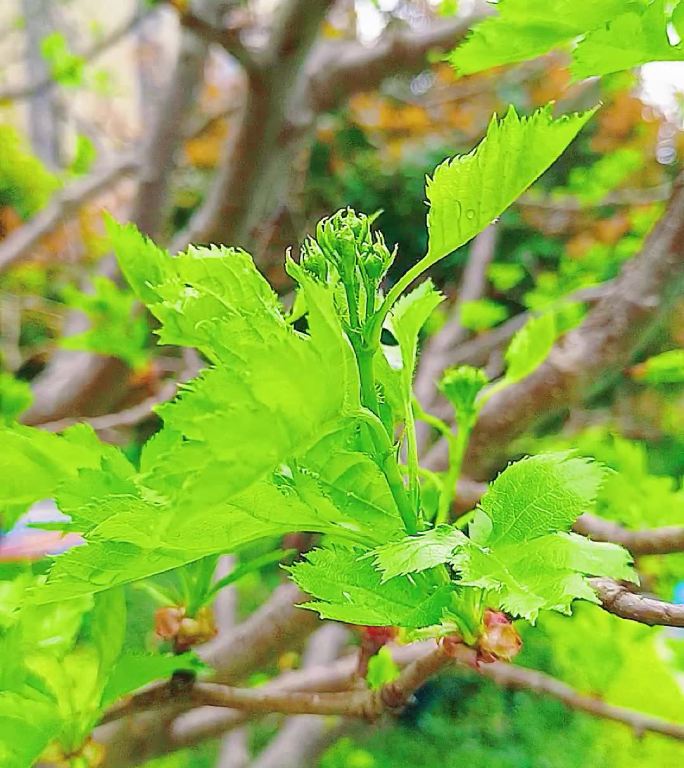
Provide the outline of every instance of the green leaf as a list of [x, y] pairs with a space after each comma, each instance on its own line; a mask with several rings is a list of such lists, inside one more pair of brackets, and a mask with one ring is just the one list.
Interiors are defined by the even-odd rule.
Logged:
[[180, 654], [159, 654], [159, 655], [136, 653], [125, 651], [118, 659], [109, 676], [102, 698], [102, 709], [106, 708], [120, 698], [152, 682], [170, 677], [175, 672], [179, 670], [185, 670], [198, 673], [209, 668], [192, 652]]
[[40, 45], [41, 53], [49, 66], [51, 75], [60, 85], [67, 87], [77, 87], [83, 83], [83, 73], [85, 60], [81, 57], [74, 54], [70, 51], [67, 41], [63, 34], [55, 31], [43, 38]]
[[[497, 6], [498, 13], [476, 24], [465, 42], [453, 51], [449, 59], [460, 75], [471, 74], [498, 66], [532, 59], [576, 42], [576, 47], [572, 53], [572, 71], [576, 79], [627, 69], [650, 61], [679, 60], [684, 56], [684, 47], [669, 45], [666, 29], [667, 19], [664, 0], [556, 0], [552, 3], [531, 4], [524, 0], [500, 0]], [[681, 16], [681, 4], [674, 9], [672, 21], [676, 28]]]
[[397, 576], [424, 571], [441, 564], [448, 562], [455, 548], [467, 538], [460, 530], [447, 525], [442, 525], [414, 536], [407, 537], [399, 541], [393, 542], [377, 548], [373, 554], [375, 565], [382, 573], [382, 578], [384, 582]]
[[120, 288], [109, 278], [99, 276], [93, 279], [93, 291], [84, 293], [70, 286], [63, 293], [66, 304], [71, 308], [82, 312], [88, 316], [91, 325], [86, 331], [62, 338], [60, 342], [63, 348], [91, 351], [98, 354], [118, 357], [134, 368], [140, 368], [148, 361], [149, 355], [146, 348], [149, 335], [148, 323], [146, 318], [136, 310], [136, 298], [131, 292]]
[[505, 353], [505, 359], [507, 366], [505, 378], [508, 383], [515, 383], [528, 376], [545, 360], [552, 348], [558, 336], [555, 313], [549, 312], [529, 320], [513, 337]]
[[[512, 543], [559, 531], [569, 531], [576, 518], [593, 508], [600, 487], [606, 476], [606, 469], [592, 460], [574, 456], [568, 452], [542, 454], [526, 458], [509, 465], [493, 482], [482, 499], [475, 529], [469, 532], [478, 543]], [[483, 536], [485, 525], [487, 529], [487, 535]]]
[[475, 25], [466, 40], [451, 53], [449, 60], [460, 75], [472, 74], [494, 67], [523, 61], [541, 56], [556, 47], [563, 46], [581, 34], [608, 21], [624, 9], [625, 0], [556, 0], [552, 3], [539, 3], [531, 4], [526, 0], [500, 0], [496, 7], [498, 13]]
[[534, 621], [542, 609], [570, 613], [571, 602], [577, 598], [599, 603], [595, 593], [585, 580], [584, 575], [608, 577], [636, 581], [630, 554], [619, 545], [596, 542], [574, 534], [556, 533], [511, 544], [483, 545], [468, 542], [458, 549], [451, 560], [463, 583], [475, 587], [490, 590], [497, 607], [515, 615]]
[[479, 509], [470, 527], [470, 539], [459, 542], [450, 561], [465, 585], [489, 590], [490, 598], [498, 608], [534, 621], [541, 609], [569, 612], [572, 600], [579, 598], [596, 602], [596, 595], [584, 579], [584, 575], [599, 575], [622, 579], [634, 579], [630, 553], [616, 545], [598, 543], [567, 532], [578, 516], [592, 509], [606, 472], [599, 464], [564, 453], [537, 455], [512, 464], [495, 480], [483, 498]]
[[477, 299], [477, 300], [462, 302], [459, 308], [459, 319], [462, 326], [470, 330], [478, 332], [489, 329], [499, 324], [508, 317], [508, 310], [502, 305], [494, 301], [487, 299]]
[[679, 35], [680, 39], [684, 39], [684, 0], [679, 0], [672, 13], [671, 20], [673, 26]]
[[3, 513], [3, 526], [10, 526], [15, 518], [35, 502], [53, 497], [60, 484], [76, 476], [82, 468], [98, 469], [104, 452], [111, 450], [97, 439], [93, 430], [88, 425], [77, 425], [68, 429], [60, 436], [37, 429], [16, 424], [0, 428], [0, 443], [4, 447], [0, 454], [0, 509]]
[[487, 276], [496, 290], [503, 293], [509, 291], [521, 282], [525, 277], [526, 273], [525, 269], [522, 265], [515, 263], [491, 263], [487, 269]]
[[401, 576], [383, 582], [379, 573], [361, 550], [318, 549], [305, 554], [306, 559], [291, 566], [290, 571], [293, 579], [301, 589], [318, 599], [300, 606], [317, 611], [324, 618], [370, 626], [397, 626], [415, 628], [431, 626], [440, 622], [443, 612], [450, 604], [452, 589], [449, 585], [436, 586], [426, 577], [420, 574], [410, 578]]
[[59, 719], [53, 704], [50, 700], [27, 691], [26, 695], [12, 691], [0, 691], [0, 764], [5, 768], [28, 768], [34, 764], [48, 744], [54, 737], [59, 727]]
[[392, 308], [389, 319], [390, 328], [399, 343], [402, 357], [402, 376], [407, 400], [410, 401], [413, 375], [416, 363], [419, 333], [422, 328], [434, 310], [444, 299], [443, 295], [436, 290], [431, 280], [427, 279], [411, 292], [401, 297]]
[[157, 303], [160, 297], [152, 287], [160, 285], [172, 277], [173, 271], [168, 253], [156, 245], [153, 241], [141, 234], [133, 224], [121, 224], [108, 214], [104, 214], [104, 219], [110, 242], [126, 280], [141, 301], [148, 305]]
[[87, 546], [76, 548], [57, 558], [46, 584], [34, 597], [41, 603], [100, 590], [169, 570], [212, 554], [234, 550], [253, 541], [298, 530], [319, 532], [372, 546], [401, 535], [402, 523], [385, 477], [375, 461], [363, 451], [368, 444], [367, 426], [360, 426], [359, 382], [354, 355], [336, 312], [334, 291], [291, 263], [288, 268], [299, 281], [307, 306], [309, 334], [297, 333], [282, 316], [277, 298], [244, 252], [213, 248], [193, 249], [174, 258], [163, 255], [136, 232], [109, 221], [109, 229], [125, 268], [143, 299], [153, 297], [151, 309], [163, 323], [159, 334], [165, 342], [198, 345], [215, 364], [183, 387], [176, 400], [159, 408], [165, 428], [143, 451], [140, 474], [120, 473], [110, 484], [82, 474], [57, 497], [83, 525]]
[[605, 25], [591, 30], [579, 43], [573, 54], [572, 73], [575, 80], [592, 76], [608, 74], [638, 66], [653, 61], [684, 61], [684, 44], [670, 45], [667, 32], [667, 18], [665, 12], [665, 0], [653, 0], [646, 7], [640, 8], [634, 4], [624, 12], [607, 21]]
[[29, 408], [33, 399], [31, 388], [28, 383], [11, 375], [10, 373], [0, 372], [0, 423], [4, 422], [10, 422], [16, 420], [22, 412]]
[[393, 659], [390, 649], [383, 645], [378, 652], [369, 659], [366, 677], [366, 681], [371, 690], [378, 690], [386, 684], [390, 683], [397, 679], [400, 673], [400, 669]]
[[675, 384], [684, 383], [684, 349], [673, 349], [651, 357], [633, 368], [632, 375], [637, 381], [650, 384]]
[[428, 217], [429, 243], [426, 267], [434, 263], [466, 243], [490, 224], [524, 192], [559, 156], [593, 114], [594, 110], [553, 119], [550, 104], [528, 117], [519, 117], [512, 106], [502, 120], [492, 119], [485, 137], [475, 150], [468, 154], [448, 160], [437, 167], [432, 178], [428, 180], [426, 192], [430, 206]]

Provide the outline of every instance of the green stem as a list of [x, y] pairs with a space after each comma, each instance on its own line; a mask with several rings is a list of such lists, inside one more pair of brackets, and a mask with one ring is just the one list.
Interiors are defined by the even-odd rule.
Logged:
[[450, 434], [448, 439], [449, 451], [449, 466], [440, 498], [435, 524], [438, 525], [448, 523], [449, 519], [451, 506], [456, 495], [456, 489], [462, 466], [463, 461], [471, 430], [473, 425], [462, 425], [455, 434]]
[[418, 533], [418, 520], [416, 512], [407, 493], [399, 467], [394, 454], [394, 449], [387, 433], [382, 423], [376, 415], [368, 411], [360, 415], [369, 428], [378, 460], [402, 519], [406, 532], [410, 535]]
[[412, 405], [415, 417], [426, 423], [437, 431], [448, 440], [452, 437], [452, 433], [448, 424], [438, 417], [425, 411], [416, 397], [412, 397]]
[[411, 284], [415, 280], [438, 260], [433, 255], [428, 254], [421, 259], [400, 278], [391, 288], [387, 294], [378, 311], [374, 314], [370, 335], [372, 339], [376, 337], [379, 340], [384, 320], [394, 304], [401, 295]]
[[360, 344], [352, 344], [356, 355], [360, 378], [361, 394], [361, 398], [362, 404], [376, 415], [379, 413], [379, 405], [375, 385], [374, 362], [374, 350], [366, 348]]
[[409, 483], [409, 495], [414, 508], [420, 511], [420, 486], [418, 478], [419, 470], [419, 465], [415, 421], [413, 409], [409, 402], [406, 408], [406, 417], [405, 422], [407, 445], [406, 452]]

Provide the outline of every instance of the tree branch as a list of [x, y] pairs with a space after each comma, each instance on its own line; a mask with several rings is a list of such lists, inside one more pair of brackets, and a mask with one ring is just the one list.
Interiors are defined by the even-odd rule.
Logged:
[[394, 682], [386, 684], [376, 691], [357, 689], [338, 692], [300, 691], [280, 690], [266, 686], [254, 688], [239, 688], [218, 683], [197, 682], [192, 679], [179, 678], [150, 686], [112, 709], [103, 718], [102, 723], [171, 704], [176, 705], [186, 703], [195, 705], [237, 709], [243, 712], [263, 714], [267, 713], [333, 715], [364, 718], [374, 720], [384, 712], [403, 708], [417, 689], [427, 680], [453, 661], [440, 646], [432, 645], [432, 650], [421, 655], [405, 667]]
[[621, 584], [610, 579], [602, 578], [596, 578], [588, 580], [597, 593], [605, 610], [624, 619], [653, 626], [657, 625], [675, 627], [684, 627], [684, 605], [677, 605], [632, 592]]
[[684, 740], [684, 725], [670, 722], [660, 718], [626, 708], [609, 704], [598, 698], [580, 693], [564, 683], [550, 676], [538, 671], [499, 662], [483, 665], [477, 669], [481, 675], [506, 688], [528, 691], [557, 699], [571, 709], [579, 710], [598, 717], [622, 723], [632, 728], [639, 737], [645, 732], [658, 733], [679, 740]]
[[12, 232], [0, 244], [0, 274], [31, 254], [42, 238], [50, 234], [76, 213], [84, 203], [106, 190], [122, 178], [135, 172], [138, 167], [138, 160], [132, 155], [126, 155], [107, 166], [96, 170], [85, 178], [75, 182], [56, 193], [48, 205], [25, 224]]
[[[150, 13], [148, 11], [135, 14], [107, 35], [97, 40], [92, 44], [76, 54], [86, 62], [91, 62], [136, 29], [143, 20]], [[51, 88], [56, 84], [52, 77], [45, 77], [25, 84], [0, 90], [0, 102], [20, 100], [41, 94]]]
[[317, 113], [328, 111], [340, 105], [353, 94], [373, 89], [389, 76], [415, 72], [426, 65], [426, 56], [432, 51], [441, 53], [451, 49], [464, 38], [472, 24], [491, 12], [486, 6], [481, 5], [469, 16], [438, 20], [423, 30], [386, 31], [371, 47], [355, 41], [328, 41], [313, 52], [307, 67], [308, 77], [309, 105]]
[[589, 514], [580, 515], [573, 527], [575, 531], [597, 541], [610, 542], [619, 544], [631, 551], [633, 555], [660, 555], [679, 552], [684, 552], [684, 526], [667, 526], [651, 529], [631, 530], [611, 521]]
[[[287, 718], [280, 727], [277, 734], [250, 764], [250, 768], [298, 768], [302, 766], [314, 764], [317, 756], [350, 725], [344, 720], [331, 723], [329, 719], [314, 715], [301, 715]], [[305, 669], [332, 662], [337, 658], [348, 638], [348, 632], [343, 625], [328, 623], [314, 633], [309, 641], [302, 660], [302, 668]]]
[[[154, 122], [145, 139], [139, 174], [139, 183], [130, 218], [142, 231], [151, 236], [159, 234], [166, 209], [171, 174], [175, 166], [174, 159], [183, 137], [183, 118], [190, 110], [198, 83], [202, 80], [208, 45], [189, 30], [182, 35], [176, 61]], [[90, 414], [111, 410], [125, 388], [128, 369], [122, 362], [114, 358], [96, 356], [90, 353], [61, 350], [54, 355], [46, 369], [34, 380], [34, 406], [23, 416], [26, 422], [32, 424], [48, 422], [78, 414]], [[204, 6], [210, 9], [218, 9], [222, 0], [203, 0]], [[104, 271], [115, 272], [113, 260], [108, 259], [101, 265]], [[80, 322], [69, 316], [68, 325]]]
[[269, 600], [232, 631], [198, 648], [198, 656], [216, 670], [216, 680], [224, 682], [239, 680], [251, 671], [268, 662], [276, 652], [285, 647], [293, 647], [299, 644], [315, 629], [319, 622], [314, 613], [297, 608], [294, 604], [306, 598], [293, 583], [285, 583], [277, 588]]

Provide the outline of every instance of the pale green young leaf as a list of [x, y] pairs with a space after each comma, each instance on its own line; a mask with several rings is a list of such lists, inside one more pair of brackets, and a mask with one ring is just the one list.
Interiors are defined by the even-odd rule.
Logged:
[[671, 20], [673, 26], [679, 35], [680, 39], [684, 39], [684, 0], [679, 0], [672, 13]]
[[446, 525], [442, 525], [416, 535], [404, 538], [398, 541], [392, 542], [375, 549], [373, 555], [375, 565], [382, 573], [383, 582], [400, 575], [420, 572], [448, 562], [453, 552], [457, 546], [467, 540], [466, 535], [456, 528]]
[[[684, 59], [684, 44], [670, 44], [667, 32], [668, 4], [663, 0], [557, 0], [553, 3], [532, 4], [524, 0], [501, 0], [497, 5], [498, 13], [475, 25], [465, 42], [452, 52], [449, 59], [460, 75], [471, 74], [499, 66], [533, 59], [557, 49], [573, 46], [571, 71], [575, 79], [606, 74], [632, 68], [653, 61], [674, 61]], [[682, 14], [679, 3], [672, 13], [672, 23], [676, 28]]]
[[55, 736], [59, 727], [59, 717], [51, 700], [28, 689], [24, 693], [0, 689], [0, 764], [5, 768], [29, 768], [34, 764], [48, 744]]
[[399, 343], [402, 357], [402, 368], [404, 381], [409, 391], [415, 367], [418, 347], [418, 334], [434, 310], [444, 299], [443, 295], [436, 290], [431, 280], [427, 279], [411, 292], [401, 297], [392, 308], [389, 319], [390, 328]]
[[4, 422], [11, 422], [17, 419], [21, 413], [31, 406], [33, 398], [31, 388], [28, 383], [6, 372], [0, 372], [0, 423]]
[[149, 354], [146, 348], [149, 335], [148, 322], [144, 315], [136, 310], [136, 297], [131, 291], [120, 288], [110, 279], [100, 275], [93, 280], [92, 292], [82, 292], [71, 286], [64, 291], [64, 298], [68, 307], [84, 313], [89, 318], [89, 328], [81, 333], [64, 337], [60, 343], [63, 348], [91, 351], [97, 354], [119, 357], [133, 368], [141, 368], [148, 360]]
[[593, 114], [593, 110], [556, 119], [552, 117], [550, 104], [528, 117], [519, 117], [512, 106], [501, 120], [495, 118], [491, 121], [485, 138], [472, 152], [446, 161], [437, 167], [432, 178], [428, 179], [426, 191], [430, 208], [428, 215], [429, 244], [426, 267], [463, 245], [484, 229], [506, 210], [559, 156]]
[[460, 75], [471, 74], [495, 67], [527, 60], [546, 54], [553, 49], [567, 44], [586, 32], [608, 22], [623, 11], [630, 0], [559, 0], [537, 3], [526, 0], [500, 0], [496, 6], [497, 13], [475, 25], [468, 37], [451, 53], [449, 60]]
[[470, 330], [478, 332], [492, 328], [507, 319], [508, 315], [508, 311], [506, 307], [492, 300], [483, 298], [475, 300], [462, 302], [459, 308], [459, 319], [462, 326]]
[[421, 573], [412, 577], [398, 576], [383, 583], [380, 572], [375, 569], [363, 550], [317, 549], [306, 554], [305, 559], [291, 566], [290, 571], [293, 579], [301, 589], [317, 599], [301, 606], [316, 611], [324, 618], [370, 626], [395, 626], [418, 628], [439, 624], [444, 611], [450, 604], [453, 589], [448, 585], [436, 586]]
[[457, 545], [450, 561], [463, 584], [487, 590], [491, 601], [499, 608], [534, 621], [541, 609], [569, 612], [572, 601], [577, 598], [597, 602], [597, 596], [583, 577], [598, 575], [621, 579], [634, 579], [630, 553], [618, 546], [594, 542], [568, 532], [577, 517], [593, 508], [605, 471], [599, 464], [564, 453], [534, 456], [512, 464], [492, 483], [470, 528], [470, 537]]
[[674, 349], [653, 356], [633, 368], [631, 372], [633, 377], [638, 381], [651, 384], [679, 384], [684, 383], [684, 349]]
[[34, 502], [53, 497], [60, 485], [76, 477], [81, 469], [100, 469], [103, 455], [115, 451], [98, 440], [93, 430], [88, 425], [78, 425], [68, 428], [61, 436], [35, 428], [15, 424], [7, 427], [0, 426], [0, 443], [2, 447], [0, 454], [0, 509], [5, 510], [2, 523], [7, 527]]
[[572, 74], [575, 79], [607, 74], [635, 67], [653, 61], [684, 61], [684, 44], [671, 45], [668, 38], [665, 0], [652, 0], [647, 6], [639, 8], [636, 4], [627, 5], [622, 13], [612, 18], [604, 25], [589, 31], [579, 43], [573, 53]]
[[[600, 487], [606, 475], [606, 469], [592, 460], [574, 456], [569, 451], [532, 456], [509, 465], [493, 482], [482, 499], [475, 529], [475, 540], [481, 544], [513, 543], [560, 531], [569, 531], [576, 518], [593, 508]], [[488, 533], [483, 540], [483, 534], [485, 527]]]
[[505, 377], [507, 383], [515, 383], [529, 375], [545, 360], [552, 348], [558, 336], [555, 313], [549, 312], [529, 320], [513, 337], [505, 353], [505, 359], [507, 367]]
[[153, 241], [141, 234], [133, 224], [121, 224], [107, 213], [104, 218], [108, 235], [120, 267], [128, 283], [142, 302], [148, 305], [158, 302], [160, 298], [154, 288], [169, 279], [173, 274], [168, 253], [156, 245]]
[[[184, 387], [177, 399], [159, 409], [165, 429], [143, 453], [142, 473], [134, 478], [122, 476], [110, 489], [99, 483], [90, 499], [71, 505], [70, 512], [87, 523], [85, 538], [88, 544], [58, 557], [45, 587], [35, 596], [39, 603], [100, 590], [179, 566], [210, 554], [232, 550], [257, 539], [296, 530], [310, 530], [339, 536], [372, 545], [401, 534], [401, 522], [384, 476], [365, 452], [355, 417], [360, 408], [358, 375], [354, 356], [335, 309], [333, 292], [291, 263], [289, 267], [306, 299], [309, 332], [306, 336], [292, 329], [280, 312], [278, 300], [245, 253], [221, 249], [193, 249], [161, 266], [155, 247], [148, 254], [145, 241], [128, 228], [109, 223], [115, 239], [121, 229], [128, 248], [136, 244], [138, 261], [131, 267], [132, 254], [126, 250], [124, 260], [141, 280], [146, 259], [151, 259], [141, 294], [155, 296], [152, 308], [163, 324], [160, 334], [165, 341], [198, 344], [216, 364]], [[80, 497], [70, 484], [71, 500]]]
[[618, 579], [635, 580], [630, 554], [618, 545], [595, 542], [575, 534], [559, 533], [533, 538], [528, 541], [490, 546], [481, 546], [470, 541], [458, 548], [451, 562], [465, 584], [490, 591], [496, 606], [514, 615], [534, 621], [540, 610], [554, 610], [569, 614], [571, 602], [577, 598], [599, 603], [595, 593], [585, 581], [584, 576], [605, 576]]

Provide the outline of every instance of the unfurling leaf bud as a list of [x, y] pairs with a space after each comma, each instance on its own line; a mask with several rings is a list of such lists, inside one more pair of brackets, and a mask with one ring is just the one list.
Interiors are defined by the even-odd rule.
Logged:
[[475, 414], [475, 403], [477, 395], [488, 382], [488, 378], [483, 370], [470, 366], [465, 365], [447, 370], [439, 384], [440, 390], [453, 406], [459, 426], [469, 422]]
[[478, 642], [479, 660], [486, 662], [491, 662], [499, 660], [509, 661], [517, 655], [522, 647], [522, 641], [515, 627], [504, 613], [487, 609], [484, 616], [484, 631]]
[[325, 282], [327, 280], [328, 268], [325, 257], [318, 243], [312, 238], [308, 238], [302, 246], [300, 262], [302, 267], [308, 272], [316, 278]]
[[202, 607], [193, 618], [186, 615], [186, 610], [184, 606], [165, 606], [155, 611], [155, 633], [162, 639], [171, 641], [176, 652], [183, 652], [196, 645], [206, 642], [215, 636], [216, 630], [212, 613], [210, 607]]
[[337, 267], [341, 274], [350, 275], [359, 260], [372, 249], [373, 244], [368, 217], [363, 214], [359, 214], [350, 208], [339, 210], [332, 216], [319, 222], [316, 229], [316, 239], [326, 259]]

